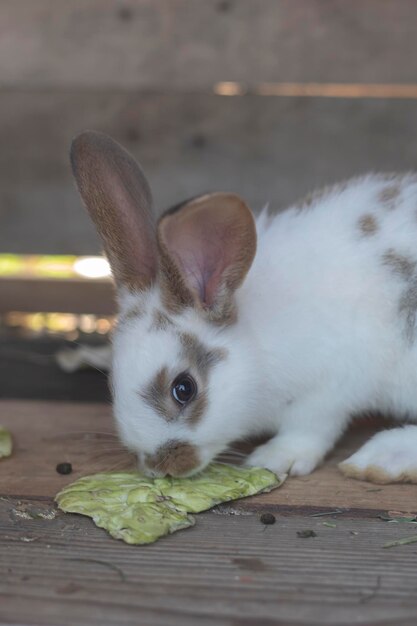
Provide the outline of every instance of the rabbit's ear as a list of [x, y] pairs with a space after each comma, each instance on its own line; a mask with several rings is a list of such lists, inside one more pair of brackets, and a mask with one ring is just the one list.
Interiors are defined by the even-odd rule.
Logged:
[[241, 284], [252, 263], [256, 250], [256, 229], [252, 213], [243, 201], [236, 195], [225, 193], [212, 193], [192, 200], [176, 209], [165, 214], [158, 223], [158, 240], [162, 264], [163, 289], [167, 297], [167, 304], [174, 310], [195, 303], [205, 311], [210, 319], [219, 323], [225, 323], [234, 317], [234, 292]]
[[140, 167], [131, 155], [110, 137], [98, 132], [86, 131], [75, 138], [71, 147], [71, 158], [72, 168], [79, 191], [104, 244], [104, 248], [109, 260], [116, 283], [131, 290], [143, 290], [149, 288], [157, 274], [157, 255], [155, 227], [151, 211], [152, 200], [149, 185]]

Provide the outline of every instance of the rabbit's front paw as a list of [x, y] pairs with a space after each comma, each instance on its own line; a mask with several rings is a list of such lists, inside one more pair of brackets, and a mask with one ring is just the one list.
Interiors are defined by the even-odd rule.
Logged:
[[265, 444], [258, 447], [247, 459], [246, 464], [251, 466], [267, 468], [277, 474], [289, 474], [293, 476], [305, 475], [311, 473], [321, 461], [325, 452], [319, 445], [315, 445], [310, 439], [282, 437], [277, 436]]

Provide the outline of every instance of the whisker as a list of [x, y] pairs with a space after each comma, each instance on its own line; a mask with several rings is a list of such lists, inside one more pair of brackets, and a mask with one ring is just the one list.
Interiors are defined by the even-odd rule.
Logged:
[[46, 440], [52, 441], [56, 440], [60, 440], [66, 438], [78, 439], [82, 439], [86, 440], [86, 436], [91, 436], [89, 437], [94, 438], [95, 442], [100, 442], [100, 440], [113, 439], [118, 440], [118, 435], [115, 433], [101, 431], [67, 431], [67, 432], [43, 438]]
[[114, 455], [126, 455], [133, 454], [124, 448], [108, 448], [106, 449], [101, 449], [96, 451], [96, 454], [90, 455], [89, 458], [91, 459], [100, 457], [104, 457]]
[[155, 469], [162, 469], [162, 467], [166, 462], [168, 459], [170, 455], [170, 453], [167, 453], [163, 459], [156, 464]]
[[109, 471], [107, 472], [115, 471], [118, 469], [122, 470], [123, 469], [135, 469], [133, 459], [123, 459], [123, 460], [106, 468], [104, 471]]
[[247, 453], [236, 449], [231, 448], [226, 450], [225, 451], [224, 453], [238, 457], [239, 457], [243, 458], [247, 456]]
[[225, 453], [230, 454], [235, 456], [244, 457], [248, 455], [242, 452], [237, 450], [235, 450], [229, 449], [225, 451]]

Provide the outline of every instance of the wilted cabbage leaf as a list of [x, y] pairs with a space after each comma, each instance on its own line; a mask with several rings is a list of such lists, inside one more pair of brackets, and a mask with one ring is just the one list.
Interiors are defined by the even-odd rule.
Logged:
[[6, 429], [0, 425], [0, 458], [7, 457], [11, 455], [12, 449], [12, 438], [10, 432]]
[[151, 479], [137, 472], [114, 472], [97, 474], [82, 478], [62, 490], [56, 497], [59, 508], [66, 512], [80, 513], [91, 517], [97, 526], [104, 528], [114, 537], [131, 544], [144, 544], [153, 542], [162, 536], [192, 525], [196, 522], [189, 513], [197, 513], [208, 509], [217, 504], [271, 490], [279, 486], [281, 482], [273, 473], [265, 469], [236, 467], [223, 464], [212, 464], [200, 474], [187, 478], [176, 478], [168, 477]]

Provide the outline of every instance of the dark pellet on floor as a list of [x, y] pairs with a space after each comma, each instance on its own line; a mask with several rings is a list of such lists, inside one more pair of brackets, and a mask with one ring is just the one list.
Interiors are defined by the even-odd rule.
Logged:
[[297, 536], [301, 538], [307, 538], [316, 537], [317, 535], [314, 530], [305, 530], [301, 531], [297, 531]]
[[57, 463], [56, 470], [59, 474], [66, 475], [70, 474], [72, 471], [72, 464], [67, 462], [63, 462], [58, 464]]
[[260, 522], [266, 525], [271, 525], [275, 523], [277, 521], [276, 520], [275, 516], [271, 513], [262, 513], [260, 517]]

